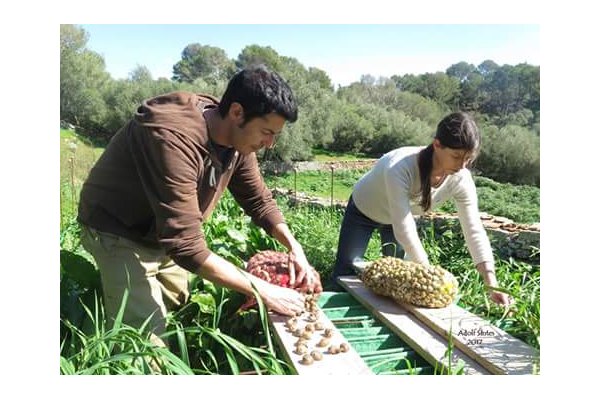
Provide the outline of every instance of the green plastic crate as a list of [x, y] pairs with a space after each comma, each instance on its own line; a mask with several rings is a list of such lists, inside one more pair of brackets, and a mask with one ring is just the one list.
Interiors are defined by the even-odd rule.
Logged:
[[318, 305], [327, 316], [374, 373], [380, 375], [431, 375], [435, 373], [435, 369], [413, 349], [392, 331], [378, 320], [348, 292], [323, 292], [319, 298]]

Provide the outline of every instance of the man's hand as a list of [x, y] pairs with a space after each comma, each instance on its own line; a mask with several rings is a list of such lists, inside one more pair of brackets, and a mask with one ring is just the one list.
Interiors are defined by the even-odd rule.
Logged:
[[303, 311], [304, 307], [304, 297], [302, 294], [295, 290], [278, 286], [271, 284], [265, 284], [260, 293], [261, 297], [269, 310], [272, 310], [284, 315], [293, 316]]
[[321, 293], [322, 287], [319, 275], [307, 260], [302, 247], [294, 237], [285, 223], [279, 223], [274, 228], [271, 234], [274, 237], [289, 250], [288, 267], [290, 278], [290, 287], [306, 292], [311, 291], [314, 293]]
[[322, 287], [319, 274], [309, 263], [301, 247], [298, 247], [288, 253], [288, 266], [290, 278], [290, 286], [297, 289], [302, 292], [307, 292], [318, 293], [322, 292]]

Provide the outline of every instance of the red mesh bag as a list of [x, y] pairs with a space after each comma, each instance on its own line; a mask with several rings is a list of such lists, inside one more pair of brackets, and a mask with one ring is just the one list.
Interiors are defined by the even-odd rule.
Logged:
[[[284, 287], [290, 287], [289, 283], [290, 281], [288, 263], [290, 254], [271, 250], [266, 250], [257, 253], [249, 259], [246, 269], [247, 272], [264, 280], [272, 284]], [[245, 310], [255, 305], [257, 300], [252, 296], [249, 296], [245, 304], [241, 306], [241, 310]]]

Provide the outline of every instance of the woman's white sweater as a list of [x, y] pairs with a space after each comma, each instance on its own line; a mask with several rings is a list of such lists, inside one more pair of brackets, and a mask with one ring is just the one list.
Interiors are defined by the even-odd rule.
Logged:
[[[422, 147], [402, 147], [385, 154], [368, 173], [363, 176], [355, 185], [352, 196], [357, 208], [370, 219], [383, 224], [391, 224], [396, 238], [406, 251], [406, 259], [420, 263], [429, 264], [427, 255], [418, 236], [416, 225], [413, 215], [422, 215], [424, 210], [419, 206], [421, 185], [418, 168], [417, 156]], [[432, 209], [449, 199], [453, 200], [458, 211], [458, 215], [467, 246], [475, 265], [485, 261], [493, 262], [493, 256], [490, 244], [479, 215], [477, 196], [474, 182], [469, 170], [461, 169], [458, 173], [447, 176], [439, 187], [431, 189], [431, 205]]]

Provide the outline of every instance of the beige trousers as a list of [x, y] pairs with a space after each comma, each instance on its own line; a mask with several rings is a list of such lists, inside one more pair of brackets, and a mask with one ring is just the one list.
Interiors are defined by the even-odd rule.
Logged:
[[84, 248], [94, 257], [100, 272], [103, 291], [105, 313], [109, 323], [114, 320], [121, 306], [124, 290], [129, 289], [122, 322], [134, 327], [139, 327], [150, 317], [147, 327], [153, 334], [153, 340], [157, 345], [165, 345], [157, 336], [165, 331], [167, 311], [184, 304], [188, 300], [189, 294], [188, 282], [189, 272], [175, 264], [162, 249], [153, 249], [119, 236], [99, 231], [85, 225], [81, 224], [81, 241]]

